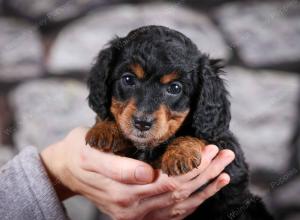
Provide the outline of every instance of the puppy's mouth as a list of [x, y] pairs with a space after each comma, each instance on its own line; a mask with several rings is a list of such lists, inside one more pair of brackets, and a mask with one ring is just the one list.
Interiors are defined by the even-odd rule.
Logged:
[[156, 123], [153, 124], [150, 129], [146, 130], [141, 130], [137, 128], [136, 127], [133, 123], [123, 123], [118, 123], [120, 127], [120, 129], [125, 137], [132, 142], [135, 147], [141, 149], [150, 148], [154, 148], [158, 146], [168, 140], [171, 136], [175, 134], [176, 130], [171, 127], [171, 129], [169, 123], [162, 121], [156, 120]]
[[147, 132], [136, 131], [137, 134], [135, 136], [140, 139], [147, 139], [147, 135], [148, 137]]
[[145, 141], [148, 139], [149, 139], [149, 132], [145, 132], [137, 130], [138, 129], [133, 129], [131, 133], [130, 135], [129, 133], [129, 138], [132, 138], [136, 140], [140, 140], [144, 142]]
[[157, 137], [154, 136], [154, 134], [152, 134], [151, 130], [147, 131], [141, 131], [137, 129], [133, 128], [132, 129], [130, 133], [126, 132], [123, 131], [124, 135], [130, 140], [131, 140], [134, 145], [139, 148], [140, 147], [151, 147], [153, 148], [160, 143], [160, 142]]

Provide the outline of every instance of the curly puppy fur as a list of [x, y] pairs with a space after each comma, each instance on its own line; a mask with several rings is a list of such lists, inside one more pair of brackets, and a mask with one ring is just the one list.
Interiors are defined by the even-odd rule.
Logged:
[[196, 144], [203, 146], [208, 143], [217, 145], [221, 149], [230, 149], [236, 154], [235, 160], [224, 170], [232, 177], [229, 185], [221, 190], [217, 194], [206, 201], [191, 215], [185, 219], [192, 219], [229, 220], [235, 219], [244, 220], [268, 220], [273, 218], [267, 212], [261, 199], [251, 194], [248, 189], [248, 168], [242, 151], [236, 139], [229, 129], [231, 116], [230, 111], [230, 103], [227, 98], [228, 93], [220, 76], [221, 68], [220, 61], [211, 59], [206, 55], [200, 52], [191, 40], [177, 31], [161, 26], [145, 26], [132, 31], [125, 37], [121, 38], [117, 37], [109, 43], [108, 47], [100, 52], [91, 70], [88, 82], [90, 93], [88, 97], [89, 105], [97, 114], [99, 119], [86, 137], [87, 142], [94, 147], [145, 161], [159, 168], [170, 175], [177, 175], [185, 173], [199, 165], [201, 158], [201, 148], [195, 148]]

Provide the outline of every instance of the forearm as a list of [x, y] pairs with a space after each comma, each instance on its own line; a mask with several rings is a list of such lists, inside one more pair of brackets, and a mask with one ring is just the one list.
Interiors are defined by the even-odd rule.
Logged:
[[1, 219], [66, 219], [66, 215], [48, 176], [41, 161], [38, 153], [35, 148], [30, 147], [24, 150], [12, 160], [0, 169], [0, 213]]

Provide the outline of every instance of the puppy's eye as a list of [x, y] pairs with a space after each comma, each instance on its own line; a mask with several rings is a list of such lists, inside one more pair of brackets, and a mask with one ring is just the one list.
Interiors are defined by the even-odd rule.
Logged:
[[172, 83], [167, 87], [167, 91], [168, 93], [176, 95], [181, 93], [182, 91], [182, 84], [178, 82], [174, 82]]
[[134, 75], [127, 73], [128, 74], [124, 74], [122, 77], [122, 81], [124, 85], [132, 86], [136, 84], [136, 77]]

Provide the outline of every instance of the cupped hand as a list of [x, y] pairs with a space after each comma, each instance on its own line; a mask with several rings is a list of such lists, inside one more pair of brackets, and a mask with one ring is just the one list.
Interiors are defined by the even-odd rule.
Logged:
[[[107, 214], [113, 219], [145, 219], [182, 219], [191, 213], [202, 203], [223, 187], [229, 183], [229, 176], [221, 171], [233, 160], [234, 154], [228, 150], [223, 150], [219, 152], [217, 147], [209, 144], [204, 150], [201, 165], [196, 169], [182, 176], [174, 177], [169, 177], [158, 170], [153, 170], [147, 163], [132, 159], [104, 153], [85, 145], [85, 136], [88, 129], [82, 128], [77, 128], [72, 131], [61, 141], [46, 148], [41, 154], [42, 159], [60, 199], [63, 200], [76, 194], [81, 194], [90, 200], [103, 212]], [[216, 179], [200, 192], [190, 195], [212, 179]]]
[[[225, 186], [230, 182], [230, 178], [228, 174], [222, 172], [227, 165], [234, 159], [234, 155], [232, 151], [228, 150], [223, 150], [219, 152], [217, 147], [213, 145], [207, 145], [204, 150], [201, 164], [198, 168], [182, 176], [176, 177], [173, 178], [177, 185], [181, 185], [175, 190], [176, 191], [165, 194], [166, 197], [171, 196], [175, 202], [173, 204], [162, 209], [156, 209], [151, 211], [145, 216], [144, 220], [149, 220], [153, 219], [160, 220], [166, 220], [170, 219], [175, 220], [179, 220], [183, 219], [194, 212], [205, 200], [216, 194], [219, 190]], [[195, 193], [198, 189], [206, 184], [211, 181], [204, 189], [199, 192]]]

